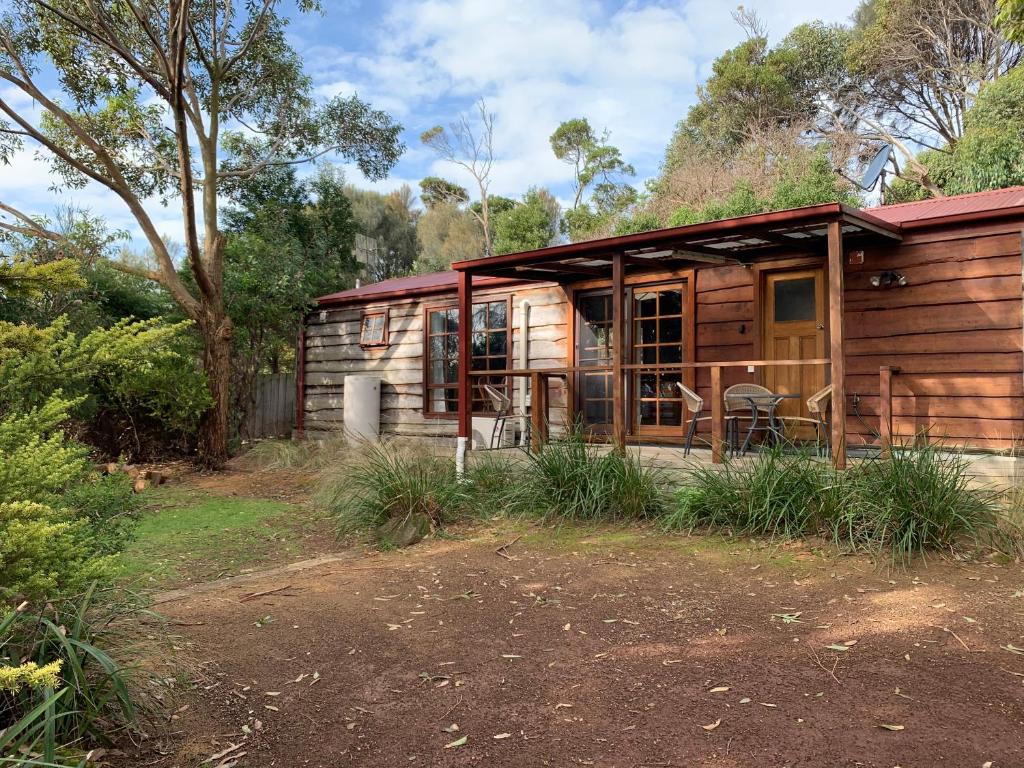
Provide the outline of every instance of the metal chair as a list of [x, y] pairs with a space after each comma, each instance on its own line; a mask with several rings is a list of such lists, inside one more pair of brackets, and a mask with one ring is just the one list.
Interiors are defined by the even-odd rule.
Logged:
[[500, 448], [500, 437], [503, 433], [506, 422], [510, 418], [522, 418], [524, 435], [523, 445], [529, 446], [529, 434], [530, 424], [529, 419], [525, 413], [516, 413], [513, 407], [511, 397], [491, 384], [484, 384], [480, 387], [491, 402], [494, 413], [494, 424], [488, 449]]
[[[756, 431], [768, 431], [772, 430], [771, 410], [774, 393], [763, 386], [751, 383], [740, 383], [728, 387], [723, 394], [727, 433], [726, 441], [733, 455], [737, 453], [744, 455], [748, 449], [751, 438]], [[739, 423], [741, 419], [750, 420], [750, 426], [741, 448], [739, 446]], [[761, 414], [764, 418], [764, 426], [759, 426]], [[764, 403], [758, 402], [758, 398], [763, 398]]]
[[710, 421], [712, 416], [702, 416], [704, 401], [699, 395], [681, 382], [676, 382], [684, 403], [687, 409], [692, 415], [687, 426], [684, 448], [684, 457], [690, 453], [698, 421]]
[[810, 424], [814, 426], [817, 451], [819, 456], [828, 456], [830, 452], [830, 432], [828, 422], [828, 415], [830, 408], [832, 396], [832, 385], [827, 385], [807, 399], [806, 404], [810, 417], [794, 416], [787, 416], [781, 417], [783, 423], [787, 425], [791, 422]]

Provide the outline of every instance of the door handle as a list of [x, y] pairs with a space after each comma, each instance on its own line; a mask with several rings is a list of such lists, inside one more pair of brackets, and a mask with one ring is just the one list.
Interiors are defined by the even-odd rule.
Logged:
[[824, 330], [824, 324], [817, 324], [816, 327], [817, 330]]

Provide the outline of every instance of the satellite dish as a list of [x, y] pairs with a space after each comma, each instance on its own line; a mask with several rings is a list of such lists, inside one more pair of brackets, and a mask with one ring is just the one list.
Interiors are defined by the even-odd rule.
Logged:
[[892, 154], [892, 145], [889, 143], [884, 143], [873, 157], [868, 165], [859, 185], [863, 189], [868, 191], [873, 190]]

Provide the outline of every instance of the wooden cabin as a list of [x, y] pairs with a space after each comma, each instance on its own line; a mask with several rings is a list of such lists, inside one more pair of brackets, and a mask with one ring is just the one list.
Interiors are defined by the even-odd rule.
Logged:
[[[345, 377], [355, 373], [380, 377], [380, 429], [382, 434], [471, 439], [475, 419], [486, 420], [491, 404], [481, 391], [483, 382], [501, 388], [534, 423], [536, 439], [551, 425], [581, 420], [596, 438], [623, 444], [681, 445], [689, 416], [675, 381], [687, 384], [704, 399], [707, 419], [699, 424], [717, 462], [722, 457], [724, 389], [737, 382], [755, 382], [790, 396], [780, 407], [781, 415], [807, 416], [806, 399], [829, 382], [833, 389], [830, 422], [833, 460], [842, 467], [849, 452], [872, 451], [921, 434], [975, 451], [1010, 453], [1024, 432], [1024, 363], [1022, 319], [1022, 230], [1024, 226], [1024, 187], [866, 209], [826, 204], [457, 262], [449, 272], [394, 279], [322, 297], [306, 317], [300, 352], [298, 429], [309, 437], [344, 428]], [[475, 442], [488, 442], [484, 425]]]

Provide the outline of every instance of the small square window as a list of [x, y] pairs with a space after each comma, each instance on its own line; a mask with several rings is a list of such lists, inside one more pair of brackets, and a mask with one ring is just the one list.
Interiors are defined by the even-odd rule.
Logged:
[[362, 320], [360, 335], [360, 345], [366, 347], [387, 346], [387, 312], [364, 313]]

